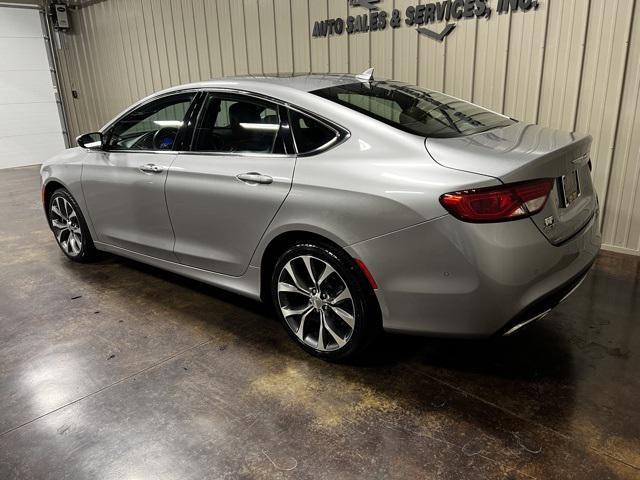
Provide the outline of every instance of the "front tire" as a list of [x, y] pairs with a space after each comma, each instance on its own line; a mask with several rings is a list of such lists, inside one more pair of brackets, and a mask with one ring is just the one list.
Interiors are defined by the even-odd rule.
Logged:
[[381, 330], [380, 314], [374, 292], [355, 262], [347, 253], [329, 244], [304, 242], [293, 245], [282, 254], [274, 267], [271, 283], [272, 300], [279, 317], [286, 330], [303, 349], [316, 356], [333, 361], [352, 360], [362, 355], [373, 342]]
[[91, 261], [96, 258], [97, 252], [95, 248], [88, 228], [79, 206], [71, 194], [65, 188], [60, 188], [53, 193], [50, 198], [47, 210], [47, 216], [50, 227], [53, 232], [59, 247], [66, 256], [73, 261], [83, 263]]

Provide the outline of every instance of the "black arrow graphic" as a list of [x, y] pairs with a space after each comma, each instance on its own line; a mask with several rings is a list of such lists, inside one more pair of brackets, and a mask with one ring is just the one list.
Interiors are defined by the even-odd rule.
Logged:
[[416, 29], [419, 34], [425, 35], [438, 41], [442, 42], [446, 36], [448, 36], [455, 28], [457, 24], [447, 24], [444, 29], [441, 33], [437, 33], [433, 31], [426, 28], [422, 28], [420, 27]]
[[356, 6], [360, 6], [366, 8], [370, 10], [378, 10], [378, 7], [374, 5], [380, 2], [380, 0], [350, 0], [351, 6], [356, 7]]

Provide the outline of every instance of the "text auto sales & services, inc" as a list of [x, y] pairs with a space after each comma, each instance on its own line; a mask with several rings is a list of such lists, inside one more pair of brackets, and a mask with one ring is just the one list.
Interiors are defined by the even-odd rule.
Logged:
[[[337, 18], [315, 21], [313, 28], [312, 36], [317, 38], [335, 35], [350, 34], [382, 31], [388, 28], [399, 28], [403, 23], [408, 26], [416, 26], [419, 34], [424, 35], [438, 41], [442, 41], [456, 28], [456, 23], [448, 23], [452, 21], [482, 17], [489, 19], [493, 11], [489, 0], [447, 0], [409, 6], [403, 12], [395, 8], [391, 12], [380, 9], [379, 4], [381, 0], [348, 0], [348, 4], [354, 7], [362, 7], [368, 9], [369, 13], [351, 15], [345, 18]], [[520, 11], [524, 12], [535, 10], [540, 6], [538, 0], [497, 0], [495, 4], [498, 14], [507, 13], [511, 11]], [[439, 31], [430, 30], [426, 25], [446, 22], [443, 29]]]

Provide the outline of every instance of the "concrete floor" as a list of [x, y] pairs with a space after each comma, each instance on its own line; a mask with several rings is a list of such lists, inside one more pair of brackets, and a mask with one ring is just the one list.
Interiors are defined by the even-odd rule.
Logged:
[[0, 479], [118, 479], [293, 478], [299, 479], [398, 478], [577, 479], [640, 478], [640, 260], [604, 253], [580, 290], [544, 321], [508, 340], [473, 342], [391, 337], [377, 358], [360, 367], [331, 365], [304, 354], [260, 304], [117, 257], [107, 256], [95, 265], [75, 265], [62, 257], [47, 226], [39, 203], [37, 167], [0, 171]]

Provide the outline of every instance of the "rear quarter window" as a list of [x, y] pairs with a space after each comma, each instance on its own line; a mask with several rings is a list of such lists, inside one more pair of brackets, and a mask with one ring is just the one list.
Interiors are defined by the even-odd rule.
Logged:
[[303, 154], [309, 153], [327, 147], [338, 139], [338, 132], [311, 117], [298, 112], [294, 110], [289, 110], [290, 124], [298, 153]]

